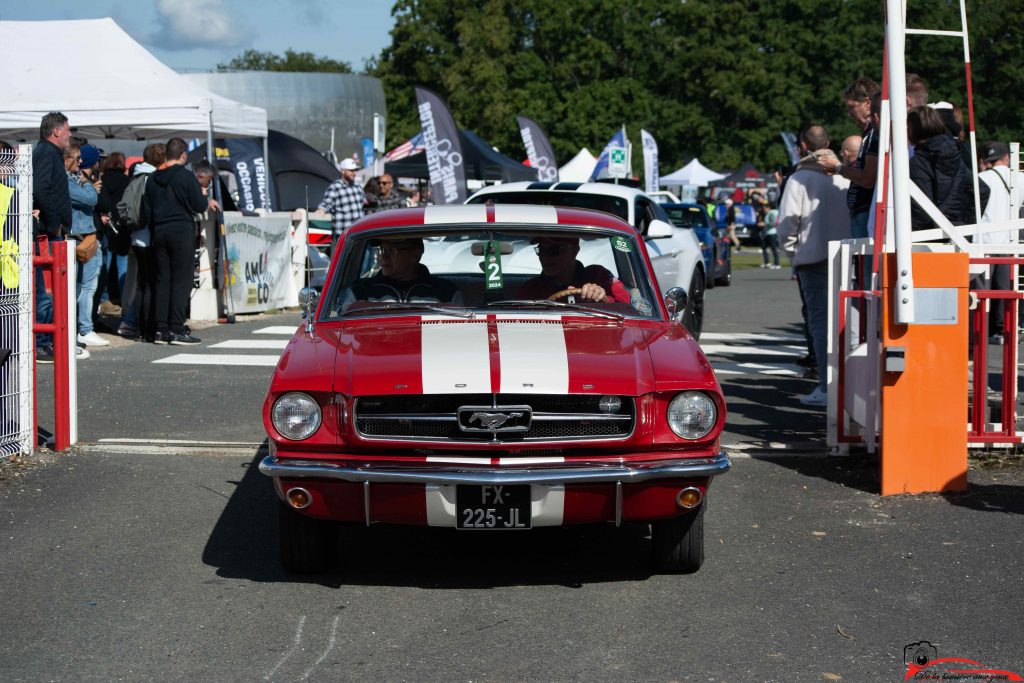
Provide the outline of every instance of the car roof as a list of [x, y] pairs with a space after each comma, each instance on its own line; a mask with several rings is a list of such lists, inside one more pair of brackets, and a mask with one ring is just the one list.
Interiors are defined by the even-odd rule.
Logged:
[[619, 197], [629, 199], [640, 196], [653, 200], [642, 190], [624, 185], [609, 183], [583, 183], [560, 181], [556, 182], [527, 181], [521, 182], [504, 183], [485, 187], [477, 191], [470, 199], [490, 194], [509, 192], [551, 191], [558, 192], [578, 192], [582, 194], [592, 194]]
[[665, 207], [678, 208], [696, 208], [706, 212], [703, 206], [699, 204], [691, 202], [680, 202], [676, 203], [663, 203], [660, 205], [664, 208]]
[[372, 214], [359, 220], [346, 233], [354, 234], [381, 228], [401, 228], [420, 229], [424, 226], [435, 225], [439, 226], [500, 224], [526, 227], [543, 225], [550, 226], [586, 226], [614, 230], [634, 237], [637, 233], [629, 224], [616, 217], [601, 211], [540, 205], [500, 204], [494, 205], [474, 204], [470, 205], [444, 205], [390, 210]]

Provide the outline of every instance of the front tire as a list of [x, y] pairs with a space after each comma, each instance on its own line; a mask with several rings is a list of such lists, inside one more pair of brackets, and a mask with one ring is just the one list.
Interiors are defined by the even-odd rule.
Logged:
[[695, 339], [699, 340], [702, 330], [704, 318], [704, 274], [698, 267], [693, 274], [688, 292], [688, 299], [687, 308], [683, 320], [684, 325]]
[[704, 560], [704, 537], [703, 522], [705, 506], [703, 502], [699, 508], [679, 517], [652, 522], [652, 563], [655, 570], [664, 573], [693, 573], [700, 569]]
[[332, 546], [331, 532], [334, 526], [329, 522], [308, 517], [297, 512], [282, 501], [278, 501], [278, 539], [281, 564], [288, 573], [299, 574], [324, 573], [329, 567]]

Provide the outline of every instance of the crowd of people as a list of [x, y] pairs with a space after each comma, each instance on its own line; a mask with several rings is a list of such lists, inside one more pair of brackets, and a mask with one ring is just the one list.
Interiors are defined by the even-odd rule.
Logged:
[[[187, 143], [179, 137], [145, 146], [143, 160], [127, 168], [125, 155], [117, 151], [107, 155], [83, 139], [72, 136], [70, 120], [60, 112], [52, 112], [41, 118], [39, 143], [33, 147], [33, 211], [36, 255], [50, 242], [73, 241], [76, 260], [76, 353], [79, 360], [89, 358], [89, 348], [111, 344], [96, 332], [96, 325], [120, 315], [119, 323], [107, 330], [127, 339], [168, 345], [193, 345], [202, 343], [187, 326], [190, 296], [194, 281], [195, 254], [199, 244], [199, 220], [205, 212], [222, 210], [210, 188], [218, 173], [206, 159], [187, 168]], [[339, 178], [328, 187], [317, 213], [331, 215], [334, 245], [344, 230], [364, 215], [394, 208], [421, 205], [420, 191], [397, 187], [390, 173], [369, 178], [363, 186], [357, 183], [359, 164], [351, 157], [339, 163]], [[36, 268], [35, 306], [37, 323], [53, 322], [52, 296], [45, 289], [42, 268]], [[52, 334], [36, 334], [35, 355], [38, 363], [53, 363], [54, 356]]]
[[[828, 241], [869, 236], [874, 233], [874, 207], [879, 155], [878, 129], [880, 124], [881, 90], [876, 82], [860, 77], [843, 92], [847, 113], [862, 131], [843, 140], [838, 156], [832, 149], [828, 131], [821, 124], [811, 123], [802, 130], [799, 143], [803, 158], [783, 182], [778, 218], [778, 235], [785, 251], [790, 255], [803, 304], [809, 355], [802, 359], [817, 377], [818, 386], [800, 401], [807, 406], [827, 406], [826, 357], [828, 305]], [[980, 216], [976, 216], [971, 153], [959, 106], [947, 102], [929, 103], [928, 84], [917, 74], [906, 74], [908, 139], [910, 156], [910, 178], [951, 225], [996, 222], [1011, 219], [1008, 146], [1000, 141], [987, 142], [978, 151]], [[1012, 289], [1010, 265], [995, 265], [988, 276], [972, 280], [972, 288]], [[1002, 300], [993, 300], [990, 321], [991, 343], [1004, 343]], [[933, 216], [916, 202], [912, 204], [911, 226], [914, 231], [934, 227]], [[870, 288], [872, 265], [868, 256], [856, 274], [860, 288]], [[1008, 242], [1009, 233], [989, 233], [980, 237], [983, 242]]]
[[[124, 155], [116, 152], [104, 157], [97, 147], [72, 136], [69, 119], [58, 111], [44, 115], [40, 124], [40, 139], [33, 149], [33, 205], [35, 253], [40, 254], [44, 244], [65, 240], [73, 242], [76, 261], [76, 353], [79, 359], [89, 358], [89, 346], [106, 346], [111, 342], [96, 334], [96, 314], [122, 316], [116, 332], [122, 337], [161, 344], [192, 345], [200, 343], [187, 326], [189, 296], [193, 285], [194, 259], [199, 237], [197, 218], [204, 212], [221, 208], [207, 193], [213, 173], [209, 164], [197, 164], [193, 171], [186, 170], [187, 143], [179, 137], [146, 146], [142, 161], [126, 169]], [[37, 322], [50, 323], [53, 317], [52, 298], [45, 289], [42, 268], [36, 268], [35, 306]], [[53, 363], [53, 335], [37, 334], [35, 353], [37, 362]]]
[[[126, 338], [175, 345], [200, 344], [187, 325], [200, 214], [221, 208], [209, 195], [216, 171], [206, 160], [185, 168], [187, 145], [180, 137], [146, 146], [142, 161], [127, 169], [123, 153], [104, 155], [94, 146], [72, 136], [68, 118], [56, 111], [41, 118], [39, 143], [33, 148], [33, 204], [37, 243], [73, 239], [77, 263], [77, 357], [88, 358], [88, 347], [110, 344], [95, 331], [95, 315], [121, 315], [116, 333]], [[764, 268], [780, 269], [779, 249], [789, 256], [803, 306], [808, 352], [800, 361], [818, 381], [816, 389], [800, 399], [805, 405], [826, 406], [827, 246], [830, 240], [866, 237], [873, 233], [875, 191], [879, 154], [880, 86], [869, 78], [858, 78], [842, 93], [848, 115], [861, 131], [842, 140], [835, 152], [827, 129], [818, 123], [806, 124], [799, 137], [800, 163], [778, 176], [780, 187], [777, 207], [762, 191], [752, 191], [744, 197], [756, 216], [751, 235], [760, 243]], [[982, 146], [978, 155], [981, 216], [976, 217], [971, 154], [959, 106], [947, 102], [929, 103], [927, 83], [914, 73], [906, 75], [910, 177], [944, 218], [954, 225], [997, 222], [1010, 219], [1011, 191], [1008, 145], [995, 140]], [[360, 166], [353, 157], [339, 163], [339, 177], [327, 189], [315, 215], [331, 215], [332, 252], [343, 232], [365, 214], [424, 203], [417, 190], [398, 188], [389, 172], [358, 183]], [[1011, 289], [1011, 266], [997, 264], [975, 287]], [[52, 302], [36, 269], [36, 315], [39, 322], [52, 321]], [[990, 323], [991, 343], [1003, 343], [1003, 300], [993, 300]], [[724, 201], [724, 216], [730, 242], [738, 250], [736, 208], [730, 196]], [[35, 340], [38, 362], [53, 362], [52, 337], [40, 333]], [[933, 227], [933, 216], [915, 202], [911, 218], [913, 230]], [[856, 275], [862, 287], [870, 285], [871, 262], [868, 258]], [[1007, 233], [982, 234], [982, 242], [1008, 242]]]

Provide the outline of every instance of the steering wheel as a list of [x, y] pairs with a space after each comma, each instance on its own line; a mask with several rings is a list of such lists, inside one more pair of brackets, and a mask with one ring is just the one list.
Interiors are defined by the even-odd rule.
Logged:
[[[572, 295], [578, 295], [582, 294], [582, 288], [576, 287], [569, 287], [553, 294], [546, 299], [549, 301], [554, 301]], [[609, 303], [613, 302], [613, 299], [606, 295], [599, 303]]]

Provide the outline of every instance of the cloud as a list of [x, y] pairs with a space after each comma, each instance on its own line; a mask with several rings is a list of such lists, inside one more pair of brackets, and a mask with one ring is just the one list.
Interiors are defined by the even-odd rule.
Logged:
[[253, 32], [246, 21], [234, 18], [229, 14], [222, 0], [156, 0], [157, 27], [151, 38], [153, 44], [169, 50], [188, 50], [196, 48], [232, 48], [250, 44]]
[[333, 16], [329, 15], [325, 10], [324, 4], [322, 0], [294, 0], [294, 4], [299, 11], [302, 19], [305, 23], [311, 26], [321, 26], [332, 23]]

